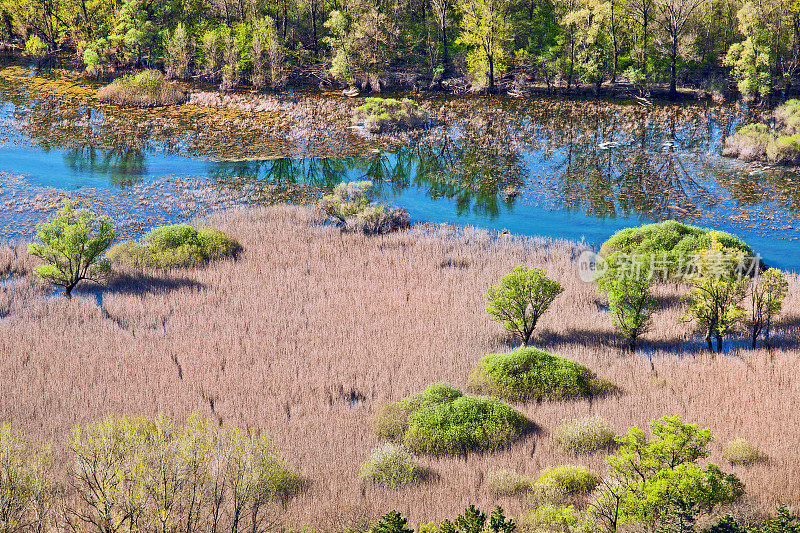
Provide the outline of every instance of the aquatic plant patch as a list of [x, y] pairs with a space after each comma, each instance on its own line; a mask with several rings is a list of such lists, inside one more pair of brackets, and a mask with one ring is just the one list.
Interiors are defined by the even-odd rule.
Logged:
[[412, 100], [407, 98], [402, 99], [367, 97], [363, 105], [354, 109], [354, 121], [362, 123], [369, 133], [380, 133], [385, 131], [412, 128], [419, 126], [429, 115], [428, 111], [422, 108]]

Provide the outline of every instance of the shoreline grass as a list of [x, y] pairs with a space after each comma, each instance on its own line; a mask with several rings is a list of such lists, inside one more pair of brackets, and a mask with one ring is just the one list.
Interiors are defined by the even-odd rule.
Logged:
[[[108, 288], [89, 287], [68, 300], [52, 297], [31, 274], [32, 262], [23, 251], [0, 245], [0, 269], [15, 273], [16, 282], [0, 287], [0, 420], [9, 421], [36, 442], [53, 441], [56, 468], [63, 474], [69, 462], [63, 448], [72, 427], [109, 415], [154, 416], [162, 412], [180, 424], [195, 412], [222, 425], [267, 430], [284, 458], [309, 480], [307, 490], [288, 501], [279, 518], [286, 526], [299, 527], [306, 522], [328, 532], [397, 509], [414, 524], [455, 516], [469, 503], [489, 509], [497, 502], [489, 486], [489, 473], [503, 469], [531, 478], [548, 466], [577, 463], [601, 474], [605, 470], [603, 453], [577, 456], [562, 450], [551, 434], [563, 420], [600, 416], [619, 432], [671, 413], [710, 429], [717, 439], [707, 460], [722, 465], [725, 442], [743, 437], [770, 460], [731, 467], [747, 486], [744, 505], [756, 512], [771, 512], [779, 501], [800, 501], [800, 451], [789, 437], [800, 423], [800, 383], [795, 379], [800, 337], [800, 281], [794, 276], [775, 337], [783, 340], [773, 351], [740, 349], [713, 356], [700, 352], [703, 343], [680, 319], [684, 308], [670, 283], [656, 295], [668, 303], [654, 317], [654, 329], [643, 338], [654, 359], [655, 376], [646, 360], [619, 350], [609, 316], [598, 309], [594, 286], [577, 280], [572, 244], [535, 239], [501, 237], [469, 228], [426, 226], [375, 237], [323, 227], [311, 209], [283, 206], [219, 214], [198, 223], [216, 226], [243, 245], [238, 261], [219, 261], [197, 270], [144, 273], [123, 269]], [[372, 431], [372, 421], [379, 408], [425, 389], [432, 382], [449, 382], [463, 389], [476, 362], [487, 353], [508, 351], [508, 340], [485, 315], [484, 289], [520, 263], [539, 266], [566, 288], [541, 321], [538, 347], [577, 361], [618, 385], [624, 393], [590, 400], [520, 404], [514, 407], [543, 429], [490, 454], [419, 458], [419, 465], [437, 476], [416, 485], [393, 490], [363, 483], [358, 470], [368, 453], [382, 442]], [[503, 505], [510, 517], [523, 512], [522, 502], [512, 499]], [[688, 344], [698, 349], [675, 356], [672, 347]]]

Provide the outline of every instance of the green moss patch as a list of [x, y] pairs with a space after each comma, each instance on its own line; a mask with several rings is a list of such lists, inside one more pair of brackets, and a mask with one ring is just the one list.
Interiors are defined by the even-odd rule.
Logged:
[[219, 230], [212, 228], [196, 229], [186, 224], [175, 224], [152, 229], [138, 241], [123, 241], [110, 249], [107, 256], [111, 261], [141, 268], [178, 268], [199, 266], [213, 260], [235, 256], [241, 249], [239, 243]]
[[531, 426], [530, 422], [514, 408], [493, 397], [464, 395], [458, 388], [446, 383], [437, 383], [420, 393], [397, 402], [390, 403], [381, 410], [376, 419], [376, 431], [378, 435], [403, 444], [410, 452], [440, 455], [500, 449], [520, 438]]
[[543, 400], [562, 400], [588, 398], [609, 394], [618, 390], [613, 384], [595, 375], [591, 370], [576, 362], [533, 348], [520, 348], [509, 353], [490, 354], [482, 358], [470, 376], [469, 387], [474, 391], [516, 401]]

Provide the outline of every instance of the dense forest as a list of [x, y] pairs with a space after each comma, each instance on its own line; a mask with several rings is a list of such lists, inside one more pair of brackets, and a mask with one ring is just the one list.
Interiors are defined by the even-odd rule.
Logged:
[[710, 91], [725, 91], [731, 79], [743, 95], [763, 98], [790, 89], [800, 65], [800, 3], [796, 0], [278, 0], [272, 3], [261, 0], [0, 0], [0, 41], [38, 57], [57, 50], [73, 51], [91, 75], [141, 67], [160, 67], [173, 79], [201, 78], [220, 83], [224, 90], [246, 82], [258, 88], [277, 88], [302, 79], [316, 83], [337, 82], [379, 90], [387, 84], [439, 86], [442, 79], [464, 76], [473, 86], [493, 90], [502, 84], [509, 88], [533, 82], [545, 87], [601, 86], [605, 82], [626, 81], [643, 90], [659, 82], [674, 95], [678, 85], [698, 86]]

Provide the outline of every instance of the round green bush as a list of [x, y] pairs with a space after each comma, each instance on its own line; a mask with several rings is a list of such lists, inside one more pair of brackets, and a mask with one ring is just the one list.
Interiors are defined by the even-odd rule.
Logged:
[[602, 450], [607, 450], [615, 446], [615, 434], [610, 427], [607, 421], [597, 416], [564, 421], [556, 427], [552, 434], [553, 440], [563, 451], [578, 454], [587, 454]]
[[417, 463], [413, 456], [402, 447], [392, 443], [387, 443], [382, 446], [377, 447], [366, 461], [362, 463], [360, 471], [362, 479], [386, 487], [400, 487], [416, 483], [422, 480], [423, 470]]
[[186, 224], [176, 224], [153, 228], [138, 241], [123, 241], [110, 249], [107, 256], [111, 261], [136, 267], [159, 268], [175, 268], [199, 266], [209, 261], [234, 256], [241, 250], [241, 246], [234, 240], [219, 230], [212, 228], [196, 229]]
[[537, 486], [551, 486], [555, 487], [565, 495], [583, 495], [591, 493], [599, 483], [599, 478], [586, 467], [578, 465], [560, 465], [546, 468], [542, 470], [536, 483]]
[[458, 388], [446, 383], [432, 384], [427, 390], [406, 399], [386, 405], [377, 416], [375, 428], [378, 435], [401, 443], [411, 452], [439, 455], [499, 449], [521, 437], [531, 424], [523, 415], [510, 406], [495, 398], [489, 397], [464, 395]]
[[674, 276], [680, 274], [681, 264], [685, 268], [688, 261], [700, 251], [710, 247], [712, 233], [716, 235], [718, 241], [726, 248], [741, 250], [748, 257], [754, 257], [754, 251], [742, 240], [728, 233], [684, 224], [673, 220], [644, 225], [640, 227], [622, 229], [614, 234], [602, 245], [599, 254], [604, 257], [608, 257], [617, 252], [627, 256], [636, 256], [643, 257], [649, 265], [650, 258], [654, 258], [659, 264], [668, 267], [670, 275]]
[[726, 461], [732, 465], [750, 465], [763, 459], [763, 454], [753, 445], [745, 439], [741, 438], [737, 438], [727, 443], [723, 452], [723, 456]]
[[468, 387], [479, 393], [488, 394], [514, 401], [579, 399], [600, 396], [614, 392], [616, 388], [613, 384], [595, 375], [591, 370], [576, 362], [533, 348], [523, 347], [508, 353], [490, 354], [483, 357], [471, 374]]

